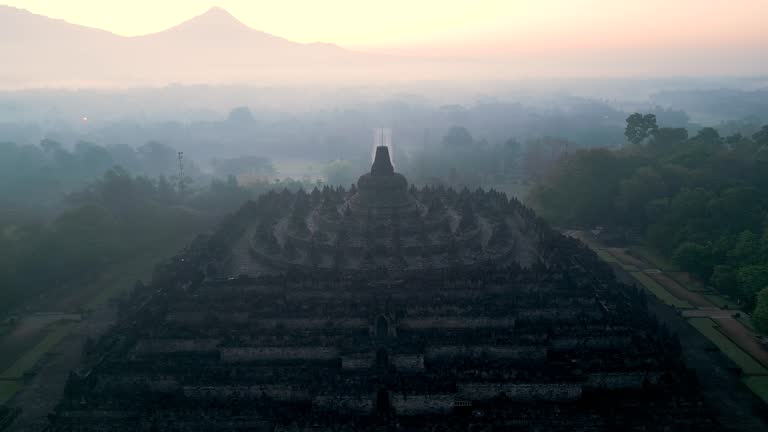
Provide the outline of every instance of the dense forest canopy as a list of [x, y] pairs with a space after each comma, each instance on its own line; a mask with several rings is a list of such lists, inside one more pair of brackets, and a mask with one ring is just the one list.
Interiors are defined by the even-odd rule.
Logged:
[[750, 308], [754, 306], [761, 291], [768, 287], [768, 191], [768, 124], [750, 136], [736, 134], [724, 137], [714, 128], [703, 128], [690, 138], [684, 128], [658, 128], [653, 115], [632, 114], [627, 120], [626, 137], [629, 144], [619, 150], [599, 149], [581, 150], [561, 157], [555, 169], [531, 193], [531, 202], [545, 217], [563, 226], [601, 226], [635, 234], [672, 259], [684, 269], [693, 272], [720, 290], [742, 300]]
[[[58, 203], [60, 197], [92, 181], [114, 166], [120, 166], [134, 174], [152, 177], [172, 177], [178, 172], [177, 150], [157, 142], [149, 142], [136, 148], [126, 145], [118, 145], [104, 146], [82, 141], [78, 142], [70, 149], [56, 141], [45, 139], [38, 145], [20, 145], [8, 142], [0, 142], [0, 208], [41, 207]], [[192, 161], [185, 161], [186, 174], [196, 177], [200, 172]]]
[[[8, 312], [39, 296], [66, 296], [119, 266], [171, 244], [182, 244], [189, 241], [196, 235], [213, 229], [223, 216], [235, 210], [248, 200], [274, 188], [307, 188], [312, 186], [289, 180], [276, 183], [265, 181], [252, 181], [246, 186], [239, 184], [237, 177], [214, 178], [204, 185], [199, 177], [195, 187], [164, 176], [135, 175], [120, 166], [110, 166], [114, 161], [112, 153], [107, 148], [79, 144], [74, 152], [68, 152], [50, 143], [43, 143], [42, 148], [53, 146], [53, 150], [41, 150], [31, 146], [7, 146], [6, 150], [14, 157], [3, 172], [6, 177], [2, 193], [4, 214], [0, 222], [0, 306], [0, 313]], [[57, 203], [46, 218], [28, 217], [37, 213], [27, 206], [47, 200]], [[175, 155], [173, 149], [153, 144], [137, 150], [137, 162], [148, 153], [160, 151]], [[157, 172], [160, 166], [138, 164], [144, 172]], [[46, 179], [30, 183], [26, 189], [21, 187], [27, 180]], [[107, 166], [103, 175], [97, 176], [95, 171]]]

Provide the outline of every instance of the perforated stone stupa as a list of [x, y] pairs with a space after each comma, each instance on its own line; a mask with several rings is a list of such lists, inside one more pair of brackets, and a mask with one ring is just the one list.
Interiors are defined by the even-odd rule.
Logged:
[[292, 268], [319, 268], [349, 270], [387, 268], [403, 271], [476, 264], [490, 260], [513, 261], [527, 265], [535, 260], [535, 238], [529, 235], [525, 220], [519, 212], [525, 209], [517, 203], [511, 203], [505, 196], [494, 191], [456, 191], [440, 187], [418, 189], [409, 185], [405, 177], [394, 170], [387, 146], [378, 146], [370, 173], [363, 174], [350, 190], [329, 188], [317, 189], [308, 194], [302, 191], [281, 201], [278, 213], [254, 223], [249, 232], [249, 260], [238, 260], [242, 273], [258, 267], [261, 271], [281, 271]]

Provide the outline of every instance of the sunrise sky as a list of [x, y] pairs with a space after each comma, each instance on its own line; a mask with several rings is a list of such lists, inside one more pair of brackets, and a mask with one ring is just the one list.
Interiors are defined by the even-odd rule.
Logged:
[[405, 0], [374, 1], [360, 0], [128, 0], [0, 0], [5, 4], [74, 23], [107, 30], [122, 35], [138, 35], [160, 31], [200, 14], [214, 6], [222, 7], [251, 27], [298, 42], [330, 42], [349, 48], [378, 52], [420, 55], [472, 56], [477, 55], [551, 54], [558, 50], [575, 50], [598, 54], [602, 51], [626, 48], [653, 49], [698, 49], [705, 45], [713, 48], [768, 49], [768, 26], [764, 23], [768, 12], [768, 0]]

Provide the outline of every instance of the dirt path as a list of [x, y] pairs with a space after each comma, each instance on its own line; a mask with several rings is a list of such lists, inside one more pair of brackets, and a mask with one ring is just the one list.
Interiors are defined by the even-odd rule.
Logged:
[[607, 250], [624, 264], [632, 265], [636, 267], [641, 270], [647, 269], [654, 268], [653, 266], [635, 257], [628, 254], [624, 248], [605, 248]]
[[699, 308], [717, 308], [717, 306], [711, 302], [705, 297], [698, 293], [690, 291], [662, 272], [663, 273], [649, 273], [649, 276], [655, 280], [677, 298], [688, 301], [692, 306]]
[[731, 318], [733, 311], [730, 311], [718, 309], [691, 309], [689, 310], [685, 310], [681, 312], [682, 316], [688, 318], [694, 318], [701, 317], [714, 319], [725, 318]]
[[8, 430], [15, 432], [37, 432], [43, 430], [47, 423], [47, 414], [52, 412], [62, 395], [69, 372], [77, 367], [80, 363], [82, 348], [85, 342], [89, 337], [95, 339], [109, 328], [116, 316], [115, 312], [109, 306], [104, 306], [94, 311], [88, 319], [80, 323], [55, 347], [50, 351], [45, 365], [29, 382], [25, 383], [25, 388], [13, 399], [13, 405], [22, 407], [22, 412]]
[[720, 326], [720, 331], [750, 355], [764, 366], [768, 367], [768, 351], [762, 345], [757, 342], [752, 333], [742, 323], [729, 316], [727, 317], [721, 317], [713, 318], [716, 323]]
[[53, 313], [51, 314], [32, 314], [21, 318], [11, 331], [0, 338], [0, 373], [9, 367], [26, 352], [33, 348], [45, 335], [51, 325], [63, 320], [80, 321], [80, 314], [69, 314]]

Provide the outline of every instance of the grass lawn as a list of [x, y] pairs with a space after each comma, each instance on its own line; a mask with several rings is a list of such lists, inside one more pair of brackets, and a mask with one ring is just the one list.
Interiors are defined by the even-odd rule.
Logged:
[[635, 271], [639, 271], [639, 269], [636, 265], [631, 262], [627, 261], [622, 255], [616, 252], [617, 249], [603, 248], [596, 251], [601, 259], [607, 262], [611, 263], [615, 263], [619, 265], [623, 270], [630, 272]]
[[618, 259], [617, 259], [611, 254], [607, 251], [603, 249], [594, 249], [597, 255], [604, 261], [610, 263], [619, 263]]
[[658, 268], [665, 271], [678, 271], [677, 266], [660, 256], [654, 251], [648, 247], [637, 245], [629, 248], [629, 251], [633, 254], [640, 257], [649, 263]]
[[689, 302], [679, 299], [671, 294], [662, 286], [643, 272], [629, 272], [643, 286], [654, 294], [660, 300], [666, 304], [679, 308], [683, 308], [688, 309], [693, 308]]
[[737, 310], [741, 307], [735, 302], [730, 300], [719, 294], [711, 293], [705, 293], [704, 296], [710, 301], [720, 308], [723, 308], [733, 310]]
[[687, 272], [666, 272], [669, 276], [681, 285], [686, 287], [690, 291], [702, 293], [715, 293], [712, 289], [708, 287], [698, 279], [693, 276]]
[[0, 405], [7, 403], [22, 387], [22, 383], [19, 381], [0, 381]]
[[709, 339], [725, 354], [739, 366], [745, 375], [768, 375], [768, 370], [733, 342], [716, 328], [716, 323], [710, 319], [697, 317], [698, 318], [691, 318], [687, 321], [692, 325]]
[[94, 296], [85, 304], [85, 309], [92, 309], [102, 304], [132, 287], [137, 280], [149, 281], [155, 265], [178, 252], [193, 239], [186, 235], [164, 242], [164, 247], [159, 247], [140, 256], [133, 260], [121, 263], [108, 271], [105, 276], [88, 288], [88, 292], [94, 292]]
[[65, 323], [55, 325], [54, 329], [47, 334], [40, 342], [18, 359], [7, 369], [0, 374], [0, 380], [11, 380], [22, 379], [25, 373], [31, 370], [39, 362], [41, 358], [64, 338], [71, 330], [72, 324]]
[[619, 260], [622, 264], [635, 267], [639, 269], [645, 269], [649, 267], [648, 263], [639, 258], [635, 255], [631, 254], [628, 249], [612, 247], [613, 248], [606, 248], [606, 250]]
[[751, 318], [748, 314], [741, 312], [737, 318], [736, 318], [739, 322], [752, 331], [758, 333], [755, 328]]
[[756, 394], [764, 401], [768, 404], [768, 376], [749, 376], [742, 379], [745, 384]]

